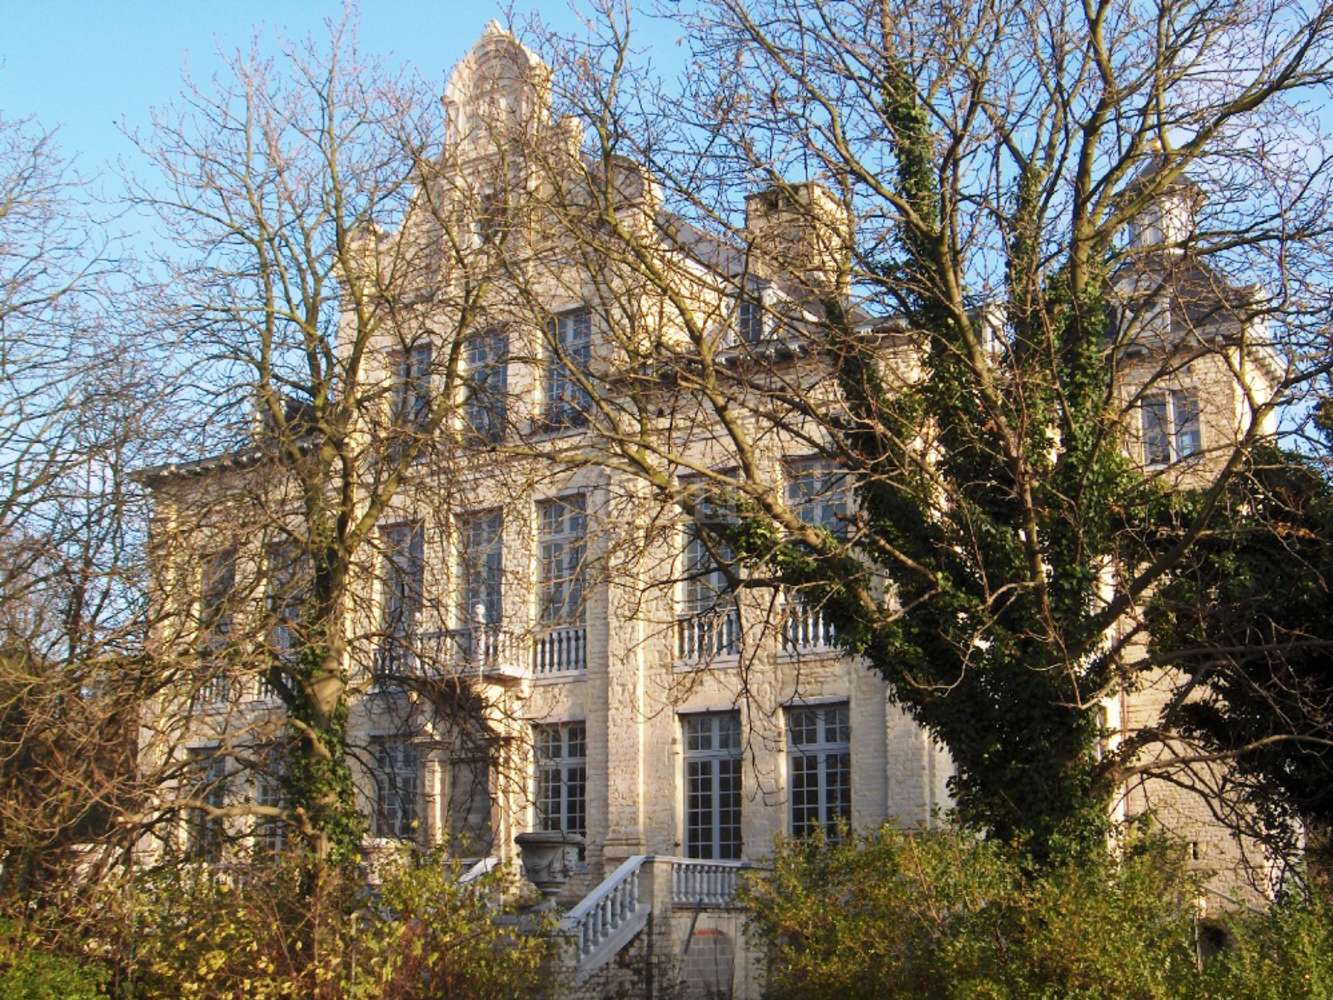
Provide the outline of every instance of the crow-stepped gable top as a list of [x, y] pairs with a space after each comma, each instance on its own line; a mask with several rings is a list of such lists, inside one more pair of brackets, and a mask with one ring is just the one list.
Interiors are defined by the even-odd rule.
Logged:
[[516, 140], [545, 124], [549, 117], [550, 95], [550, 71], [548, 66], [494, 20], [487, 24], [480, 41], [452, 68], [443, 99], [448, 121], [447, 142], [451, 153], [460, 160], [490, 155], [509, 140]]

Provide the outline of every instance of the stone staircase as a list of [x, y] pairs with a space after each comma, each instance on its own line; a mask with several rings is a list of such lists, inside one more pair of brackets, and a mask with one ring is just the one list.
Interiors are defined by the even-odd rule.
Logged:
[[735, 910], [739, 874], [754, 865], [741, 861], [707, 861], [660, 855], [634, 855], [625, 860], [563, 916], [559, 930], [572, 942], [572, 970], [576, 986], [584, 983], [630, 945], [644, 930], [653, 914], [657, 915], [665, 946], [673, 952], [672, 918], [687, 915], [691, 932], [702, 910]]

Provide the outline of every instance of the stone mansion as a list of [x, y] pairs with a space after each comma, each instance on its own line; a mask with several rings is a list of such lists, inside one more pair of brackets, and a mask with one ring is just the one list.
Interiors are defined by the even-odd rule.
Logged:
[[[664, 389], [655, 432], [671, 436], [675, 483], [667, 491], [614, 461], [597, 462], [585, 441], [612, 418], [586, 380], [607, 385], [639, 340], [685, 343], [690, 334], [670, 312], [583, 247], [536, 255], [526, 230], [558, 245], [559, 220], [543, 217], [562, 162], [578, 163], [579, 125], [551, 117], [547, 67], [510, 35], [493, 24], [448, 79], [446, 147], [431, 220], [365, 238], [364, 267], [382, 277], [410, 256], [416, 284], [455, 290], [413, 308], [441, 312], [405, 338], [387, 324], [364, 343], [367, 453], [412, 454], [391, 473], [368, 461], [363, 494], [391, 493], [354, 560], [344, 639], [354, 773], [372, 836], [366, 851], [444, 844], [473, 871], [518, 858], [517, 837], [533, 831], [573, 834], [561, 893], [583, 978], [636, 938], [648, 912], [691, 912], [691, 923], [665, 921], [677, 954], [690, 934], [740, 942], [727, 902], [737, 866], [766, 858], [777, 836], [938, 823], [949, 807], [950, 755], [893, 703], [883, 679], [840, 650], [818, 606], [776, 588], [733, 588], [718, 548], [693, 526], [717, 507], [706, 471], [752, 462], [801, 521], [839, 532], [855, 505], [849, 482], [809, 428], [745, 413], [756, 453], [738, 457], [710, 410]], [[304, 560], [280, 461], [257, 445], [144, 473], [153, 494], [158, 648], [201, 649], [214, 668], [163, 701], [144, 734], [144, 753], [192, 768], [208, 801], [281, 804], [281, 785], [263, 758], [282, 726], [283, 705], [264, 665], [297, 645]], [[822, 279], [840, 221], [836, 201], [813, 180], [758, 192], [745, 199], [747, 247], [733, 246], [665, 212], [647, 175], [624, 166], [626, 217], [670, 237], [661, 257], [712, 340], [709, 363], [734, 373], [753, 361], [820, 404], [825, 360], [799, 343], [808, 290]], [[1189, 480], [1218, 443], [1235, 439], [1278, 375], [1266, 350], [1240, 346], [1225, 289], [1212, 291], [1223, 307], [1204, 316], [1168, 299], [1121, 363], [1128, 446], [1144, 466]], [[1126, 790], [1117, 807], [1126, 816], [1149, 810], [1191, 840], [1202, 865], [1230, 866], [1242, 849], [1188, 791], [1148, 780]], [[183, 814], [176, 847], [214, 858], [232, 849], [277, 849], [287, 834], [281, 822]], [[441, 264], [419, 265], [421, 248], [441, 233], [492, 271], [474, 299]], [[1108, 698], [1103, 708], [1109, 737], [1150, 720], [1166, 684]], [[880, 340], [890, 367], [909, 380], [914, 363], [892, 319], [857, 314], [857, 330]], [[1169, 240], [1195, 192], [1184, 189], [1134, 230], [1144, 245]], [[1186, 324], [1212, 347], [1161, 374]], [[693, 496], [691, 517], [668, 494]], [[290, 404], [287, 425], [300, 424], [300, 404]], [[336, 348], [347, 363], [350, 334]]]

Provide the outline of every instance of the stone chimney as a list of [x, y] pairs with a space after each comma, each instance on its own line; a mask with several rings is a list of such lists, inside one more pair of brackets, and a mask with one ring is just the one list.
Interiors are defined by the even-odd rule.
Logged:
[[812, 295], [826, 294], [830, 291], [846, 289], [852, 224], [841, 202], [823, 185], [813, 180], [775, 185], [746, 197], [745, 234], [751, 250], [751, 268], [758, 277], [773, 279], [787, 278], [796, 280]]

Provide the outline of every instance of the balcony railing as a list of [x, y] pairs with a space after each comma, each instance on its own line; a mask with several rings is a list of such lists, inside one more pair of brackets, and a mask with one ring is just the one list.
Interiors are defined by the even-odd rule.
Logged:
[[193, 704], [196, 709], [215, 710], [225, 707], [236, 700], [239, 694], [239, 685], [236, 679], [225, 675], [218, 675], [205, 679], [197, 689], [194, 695]]
[[690, 663], [707, 662], [717, 658], [735, 656], [739, 653], [741, 631], [738, 610], [734, 607], [712, 608], [703, 613], [680, 619], [677, 623], [677, 657], [681, 662]]
[[376, 680], [382, 685], [393, 678], [466, 677], [519, 677], [525, 674], [520, 636], [497, 625], [478, 625], [464, 628], [432, 631], [412, 636], [389, 636], [382, 639], [376, 658]]
[[797, 654], [829, 652], [836, 649], [834, 626], [826, 616], [823, 608], [810, 606], [797, 598], [789, 603], [784, 612], [781, 635], [783, 653]]
[[261, 674], [256, 680], [255, 689], [255, 699], [261, 701], [280, 701], [280, 696], [277, 689], [267, 677]]
[[587, 628], [580, 625], [549, 628], [538, 632], [534, 640], [532, 663], [534, 676], [538, 678], [585, 671], [587, 663]]
[[480, 676], [494, 675], [519, 676], [524, 673], [520, 637], [513, 632], [498, 625], [485, 624], [424, 634], [419, 643], [427, 668], [448, 675], [474, 674]]

